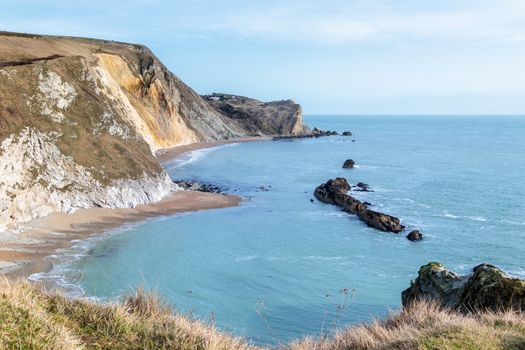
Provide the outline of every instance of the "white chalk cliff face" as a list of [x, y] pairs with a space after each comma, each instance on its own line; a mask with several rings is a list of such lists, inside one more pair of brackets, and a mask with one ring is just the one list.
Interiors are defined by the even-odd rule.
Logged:
[[133, 207], [140, 204], [159, 200], [173, 189], [171, 180], [165, 172], [154, 174], [144, 173], [136, 179], [115, 179], [105, 186], [92, 176], [90, 171], [62, 153], [54, 143], [59, 136], [55, 134], [45, 134], [29, 127], [24, 129], [17, 135], [4, 139], [0, 147], [0, 221], [4, 229], [18, 222], [25, 222], [35, 218], [48, 215], [55, 211], [70, 213], [79, 208], [104, 207]]
[[[70, 212], [80, 208], [98, 207], [130, 207], [159, 200], [174, 190], [171, 180], [153, 153], [160, 149], [195, 142], [209, 141], [270, 132], [260, 127], [249, 126], [251, 114], [247, 113], [242, 122], [217, 110], [174, 75], [144, 46], [98, 40], [41, 36], [0, 32], [0, 230], [10, 229], [21, 223], [50, 214], [55, 211]], [[282, 134], [296, 134], [302, 131], [302, 117], [299, 107], [267, 117], [277, 119], [271, 123], [263, 123], [266, 114], [256, 112], [258, 125], [277, 125], [272, 129]]]

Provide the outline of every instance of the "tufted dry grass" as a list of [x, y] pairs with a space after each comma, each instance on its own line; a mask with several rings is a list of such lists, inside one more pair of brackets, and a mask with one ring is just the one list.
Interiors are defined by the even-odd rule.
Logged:
[[138, 291], [135, 295], [129, 296], [120, 303], [102, 304], [65, 297], [59, 294], [47, 292], [40, 287], [32, 285], [24, 281], [10, 281], [0, 277], [0, 349], [130, 349], [227, 350], [257, 350], [243, 339], [219, 332], [211, 325], [174, 313], [170, 307], [155, 295]]
[[393, 313], [385, 320], [376, 320], [368, 324], [353, 326], [336, 332], [330, 336], [321, 338], [308, 338], [297, 341], [282, 348], [289, 350], [402, 350], [475, 350], [516, 350], [525, 349], [525, 315], [516, 311], [484, 312], [463, 315], [449, 309], [445, 309], [432, 302], [422, 301], [413, 304], [401, 311]]
[[[66, 297], [25, 281], [13, 281], [0, 277], [0, 349], [165, 349], [188, 350], [260, 350], [244, 339], [218, 331], [214, 326], [174, 312], [171, 307], [156, 295], [140, 290], [117, 303], [102, 304]], [[402, 350], [406, 349], [413, 350], [525, 350], [525, 315], [514, 311], [482, 312], [466, 315], [442, 308], [431, 302], [418, 302], [398, 312], [392, 313], [388, 318], [339, 330], [325, 337], [319, 338], [309, 337], [279, 347], [283, 350]]]

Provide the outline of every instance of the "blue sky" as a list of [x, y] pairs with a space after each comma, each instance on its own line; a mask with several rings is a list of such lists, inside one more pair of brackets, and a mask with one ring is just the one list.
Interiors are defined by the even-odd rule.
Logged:
[[302, 104], [306, 114], [525, 114], [525, 0], [324, 0], [282, 1], [266, 0], [252, 1], [230, 0], [221, 1], [115, 0], [68, 1], [48, 0], [0, 0], [0, 30], [94, 37], [147, 44], [172, 71], [200, 93], [223, 92], [239, 94], [267, 100], [292, 98]]

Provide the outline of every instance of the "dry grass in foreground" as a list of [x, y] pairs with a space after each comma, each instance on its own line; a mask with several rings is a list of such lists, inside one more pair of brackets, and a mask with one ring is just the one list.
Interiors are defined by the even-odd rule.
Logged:
[[440, 350], [518, 350], [525, 349], [525, 315], [514, 311], [508, 311], [496, 313], [490, 312], [484, 312], [468, 315], [462, 315], [456, 312], [438, 307], [436, 303], [428, 302], [418, 302], [399, 312], [393, 313], [386, 320], [377, 320], [369, 324], [355, 326], [339, 331], [331, 337], [320, 339], [307, 338], [296, 342], [284, 348], [291, 350], [341, 350], [360, 349], [367, 350], [378, 349], [385, 350], [389, 349]]
[[[204, 350], [208, 349], [257, 350], [243, 339], [219, 332], [213, 326], [173, 313], [170, 307], [153, 295], [140, 292], [124, 299], [122, 303], [104, 305], [86, 301], [73, 299], [45, 291], [41, 288], [23, 281], [11, 281], [0, 277], [0, 349], [157, 349]], [[484, 349], [489, 350], [504, 349], [525, 350], [525, 315], [510, 311], [498, 313], [482, 313], [465, 316], [449, 310], [444, 310], [429, 302], [420, 302], [383, 320], [340, 330], [332, 336], [320, 339], [308, 338], [280, 347], [287, 350], [400, 349]]]
[[172, 312], [171, 308], [153, 295], [140, 292], [126, 298], [121, 304], [109, 304], [103, 305], [87, 301], [77, 300], [46, 292], [40, 288], [23, 281], [11, 281], [0, 277], [0, 349], [161, 349], [200, 350], [215, 349], [250, 350], [255, 348], [243, 340], [220, 332], [213, 327]]

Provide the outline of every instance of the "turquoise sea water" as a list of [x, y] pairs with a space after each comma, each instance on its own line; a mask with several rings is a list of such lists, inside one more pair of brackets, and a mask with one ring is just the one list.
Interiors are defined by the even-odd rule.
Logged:
[[[248, 200], [239, 207], [186, 214], [149, 221], [112, 232], [104, 237], [81, 242], [55, 259], [57, 266], [52, 272], [42, 277], [58, 281], [78, 293], [103, 299], [114, 298], [141, 286], [157, 290], [181, 311], [216, 323], [218, 327], [251, 338], [254, 342], [275, 344], [307, 334], [319, 335], [336, 327], [384, 315], [400, 305], [400, 293], [416, 275], [419, 266], [430, 261], [440, 261], [456, 271], [466, 273], [476, 264], [487, 262], [500, 266], [512, 274], [525, 278], [525, 118], [502, 116], [483, 117], [333, 116], [313, 116], [304, 118], [309, 125], [339, 131], [351, 130], [355, 136], [237, 144], [197, 151], [169, 165], [169, 171], [174, 179], [190, 179], [224, 186]], [[403, 233], [397, 235], [368, 228], [354, 217], [340, 211], [337, 207], [310, 201], [314, 187], [335, 176], [344, 176], [352, 183], [367, 182], [375, 192], [354, 195], [373, 204], [375, 209], [397, 216], [411, 229], [421, 229], [426, 237], [422, 242], [409, 242]], [[346, 158], [353, 158], [359, 166], [354, 169], [341, 169]]]

